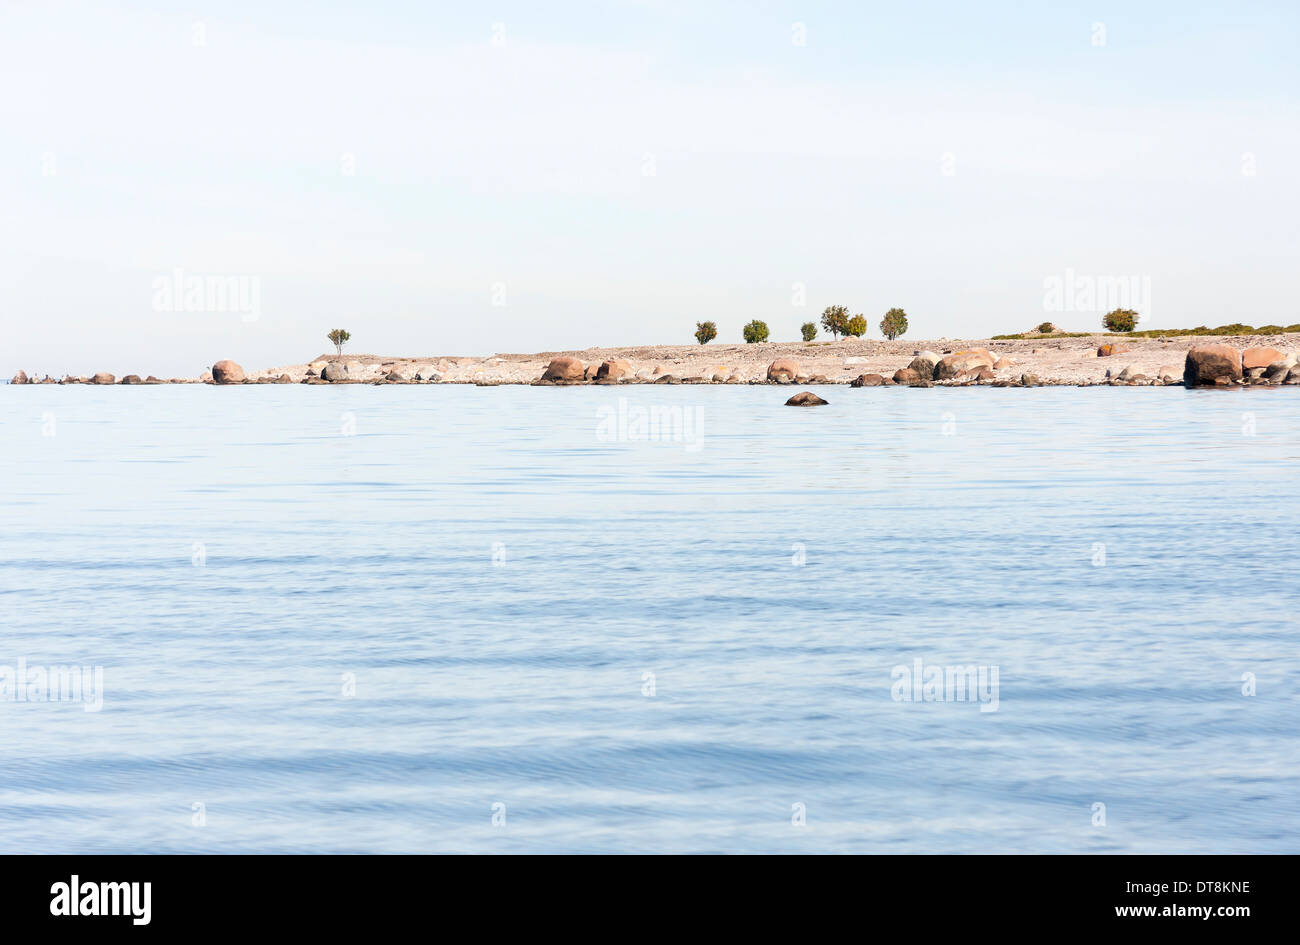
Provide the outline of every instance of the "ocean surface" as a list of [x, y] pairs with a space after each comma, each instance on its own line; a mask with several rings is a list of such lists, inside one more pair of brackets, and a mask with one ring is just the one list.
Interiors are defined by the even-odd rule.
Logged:
[[[7, 852], [829, 851], [834, 852], [1300, 853], [1300, 608], [1297, 600], [1300, 390], [819, 388], [829, 407], [786, 409], [789, 387], [287, 386], [0, 387], [0, 826]], [[64, 665], [102, 673], [102, 693], [39, 685]]]

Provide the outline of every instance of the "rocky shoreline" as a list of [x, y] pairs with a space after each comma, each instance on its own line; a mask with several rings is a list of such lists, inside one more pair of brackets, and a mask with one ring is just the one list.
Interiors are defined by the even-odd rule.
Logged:
[[1298, 335], [1117, 339], [1113, 336], [967, 341], [888, 342], [852, 338], [831, 342], [595, 348], [578, 351], [462, 357], [403, 358], [368, 355], [323, 355], [307, 363], [247, 372], [233, 360], [221, 360], [197, 378], [161, 378], [129, 374], [119, 379], [111, 374], [34, 378], [20, 370], [10, 384], [160, 385], [173, 384], [447, 384], [555, 386], [641, 384], [840, 384], [856, 387], [990, 386], [994, 387], [1087, 386], [1164, 386], [1219, 387], [1300, 385], [1297, 351], [1289, 347]]

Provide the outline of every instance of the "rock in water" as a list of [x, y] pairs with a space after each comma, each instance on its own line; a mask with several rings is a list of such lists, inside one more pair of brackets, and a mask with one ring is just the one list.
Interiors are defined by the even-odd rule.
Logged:
[[95, 373], [89, 382], [98, 385], [111, 385], [115, 383], [115, 375], [105, 372]]
[[1235, 348], [1222, 344], [1193, 347], [1188, 351], [1184, 368], [1184, 384], [1189, 387], [1208, 386], [1224, 386], [1242, 378], [1241, 354]]
[[785, 404], [787, 406], [807, 406], [826, 405], [829, 403], [811, 392], [806, 391], [795, 395], [788, 399]]
[[575, 383], [582, 382], [585, 378], [585, 367], [579, 359], [571, 357], [559, 357], [552, 360], [543, 374], [541, 379], [545, 381]]
[[28, 377], [24, 371], [19, 370], [11, 380], [11, 384], [19, 385], [28, 384], [29, 382]]
[[885, 383], [882, 375], [872, 373], [860, 375], [851, 382], [850, 387], [869, 387], [880, 386]]
[[229, 359], [219, 361], [212, 366], [212, 372], [213, 380], [218, 384], [236, 384], [243, 383], [245, 379], [245, 374], [241, 366]]
[[[899, 368], [894, 374], [893, 379], [894, 383], [911, 386], [921, 382], [922, 376], [917, 370], [911, 367]], [[931, 365], [931, 370], [923, 376], [927, 378], [932, 377], [933, 365]]]
[[800, 374], [799, 365], [792, 359], [779, 359], [772, 362], [768, 367], [766, 377], [769, 382], [792, 383]]

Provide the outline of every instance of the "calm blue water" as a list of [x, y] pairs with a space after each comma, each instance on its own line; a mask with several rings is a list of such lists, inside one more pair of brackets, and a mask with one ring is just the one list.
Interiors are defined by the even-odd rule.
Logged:
[[[1294, 512], [1300, 500], [1300, 397], [1295, 390], [1190, 393], [1180, 389], [824, 390], [828, 408], [783, 408], [789, 389], [754, 387], [513, 388], [257, 386], [0, 388], [0, 602], [4, 624], [0, 664], [102, 666], [103, 710], [68, 702], [0, 702], [0, 826], [7, 851], [839, 851], [1300, 852], [1300, 662]], [[966, 701], [895, 701], [893, 668], [922, 664], [998, 667], [997, 711]], [[637, 407], [687, 407], [691, 443], [637, 439]]]

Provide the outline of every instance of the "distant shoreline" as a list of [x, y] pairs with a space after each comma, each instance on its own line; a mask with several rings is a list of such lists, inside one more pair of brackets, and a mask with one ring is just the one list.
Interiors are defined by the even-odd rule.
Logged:
[[[563, 386], [585, 384], [748, 384], [781, 383], [816, 385], [905, 386], [1166, 386], [1183, 384], [1189, 350], [1225, 349], [1222, 386], [1261, 384], [1300, 384], [1300, 372], [1294, 371], [1300, 339], [1296, 334], [1207, 336], [1131, 337], [1101, 333], [1094, 335], [974, 339], [880, 340], [849, 338], [832, 341], [731, 344], [634, 346], [517, 354], [416, 357], [326, 353], [308, 362], [247, 371], [232, 360], [218, 360], [210, 371], [193, 378], [101, 374], [45, 378], [20, 372], [11, 383], [124, 385], [305, 383], [310, 384], [443, 384]], [[1215, 386], [1214, 379], [1201, 370], [1199, 386]], [[925, 360], [936, 362], [927, 377]], [[1235, 352], [1235, 377], [1230, 365]]]

